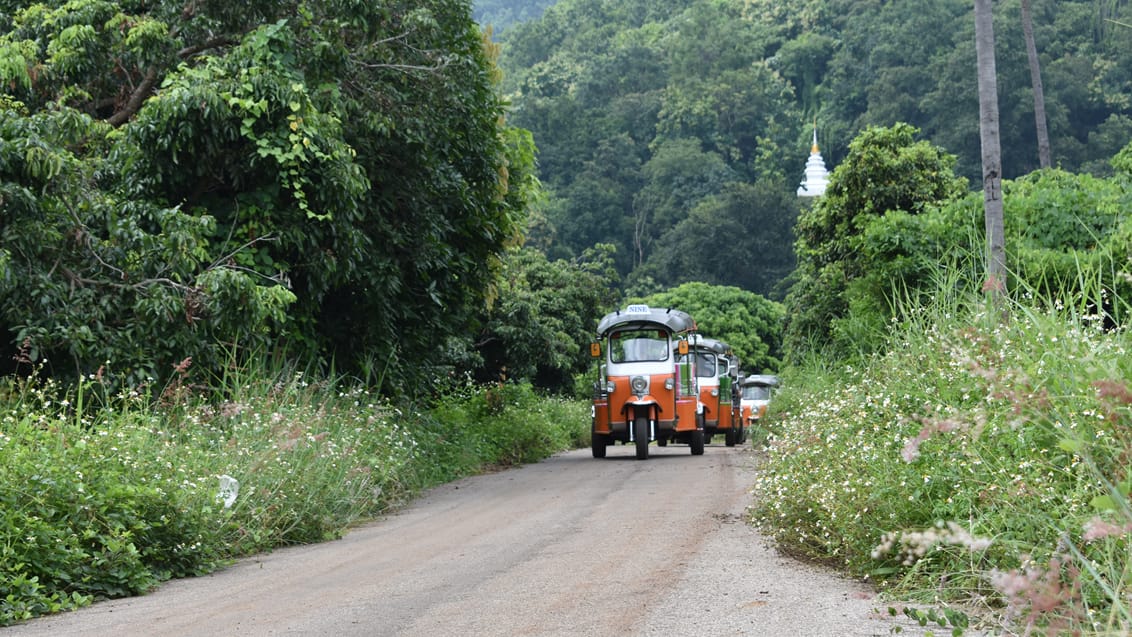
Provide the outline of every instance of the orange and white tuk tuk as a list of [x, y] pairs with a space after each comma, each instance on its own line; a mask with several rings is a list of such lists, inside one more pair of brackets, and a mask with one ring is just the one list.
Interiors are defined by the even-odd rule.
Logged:
[[750, 428], [756, 426], [765, 417], [773, 391], [779, 386], [780, 382], [777, 376], [768, 374], [747, 375], [740, 379], [741, 406], [742, 420], [745, 427]]
[[598, 340], [591, 345], [591, 354], [599, 361], [592, 413], [592, 453], [595, 458], [605, 458], [607, 446], [617, 442], [634, 445], [637, 459], [648, 459], [651, 440], [665, 446], [669, 441], [689, 444], [693, 455], [704, 454], [704, 431], [697, 414], [700, 410], [694, 357], [689, 357], [689, 339], [695, 335], [697, 327], [693, 318], [681, 310], [651, 308], [645, 305], [631, 305], [602, 317], [597, 326]]
[[725, 444], [730, 447], [746, 440], [746, 430], [740, 414], [740, 403], [738, 395], [738, 380], [739, 360], [726, 342], [697, 335], [692, 341], [692, 355], [696, 357], [695, 367], [698, 383], [699, 399], [703, 407], [700, 416], [705, 434], [705, 442], [710, 443], [714, 435], [721, 434], [725, 436]]

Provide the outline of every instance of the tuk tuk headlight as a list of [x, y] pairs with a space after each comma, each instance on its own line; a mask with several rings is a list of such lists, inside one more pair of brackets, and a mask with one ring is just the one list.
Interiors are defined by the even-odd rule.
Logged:
[[719, 395], [719, 390], [717, 389], [712, 389], [710, 393], [711, 397], [718, 397]]
[[606, 388], [606, 394], [611, 395], [614, 393], [616, 385], [613, 381], [607, 381]]
[[633, 391], [638, 395], [646, 393], [648, 386], [648, 379], [643, 376], [633, 376], [630, 382], [630, 385]]
[[669, 377], [670, 378], [666, 378], [664, 386], [665, 386], [665, 389], [671, 391], [675, 387], [675, 383], [673, 378]]

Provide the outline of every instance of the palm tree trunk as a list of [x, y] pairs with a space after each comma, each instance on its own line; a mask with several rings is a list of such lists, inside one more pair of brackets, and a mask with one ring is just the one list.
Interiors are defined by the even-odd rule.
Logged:
[[980, 133], [982, 156], [984, 210], [987, 240], [987, 278], [984, 289], [991, 294], [992, 302], [1001, 310], [1006, 290], [1006, 273], [1003, 206], [1001, 184], [1001, 154], [992, 7], [992, 0], [975, 0], [975, 21]]
[[1044, 101], [1044, 92], [1042, 82], [1039, 59], [1033, 33], [1030, 0], [1021, 0], [1021, 16], [1032, 81], [1035, 119], [1040, 167], [1047, 168], [1051, 167], [1050, 152], [1050, 147]]

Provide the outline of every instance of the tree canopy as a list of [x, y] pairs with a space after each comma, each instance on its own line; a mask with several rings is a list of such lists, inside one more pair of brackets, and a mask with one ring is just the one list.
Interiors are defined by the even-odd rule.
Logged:
[[[801, 214], [797, 242], [798, 267], [786, 301], [785, 358], [794, 364], [814, 355], [849, 359], [883, 348], [886, 334], [893, 321], [915, 320], [918, 309], [980, 294], [985, 288], [985, 230], [982, 193], [966, 191], [963, 179], [950, 170], [955, 158], [924, 140], [915, 141], [916, 130], [906, 125], [869, 129], [852, 142], [850, 156], [832, 173], [827, 195]], [[1125, 214], [1132, 200], [1125, 158], [1132, 147], [1131, 142], [1111, 161], [1117, 173], [1108, 179], [1049, 168], [1003, 183], [1006, 252], [1018, 296], [1071, 309], [1105, 327], [1127, 323], [1132, 292], [1132, 229]]]
[[0, 321], [5, 354], [87, 374], [109, 363], [135, 380], [164, 377], [172, 364], [191, 357], [196, 365], [214, 368], [234, 352], [280, 348], [391, 382], [427, 375], [439, 339], [472, 328], [493, 296], [504, 250], [520, 240], [534, 181], [534, 146], [528, 133], [506, 126], [495, 61], [498, 51], [472, 20], [469, 3], [457, 0], [369, 3], [346, 0], [316, 3], [120, 2], [0, 2], [0, 219]]
[[738, 357], [744, 373], [775, 373], [781, 368], [781, 339], [784, 310], [783, 306], [760, 295], [731, 286], [710, 285], [700, 282], [691, 282], [637, 299], [648, 306], [677, 308], [690, 314], [695, 319], [700, 334], [728, 343]]

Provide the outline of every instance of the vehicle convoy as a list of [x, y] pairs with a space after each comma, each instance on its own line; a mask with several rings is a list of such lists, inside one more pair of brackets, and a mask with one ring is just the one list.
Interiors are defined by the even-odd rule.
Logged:
[[728, 344], [719, 340], [696, 335], [691, 341], [692, 353], [688, 356], [695, 356], [695, 367], [702, 410], [699, 415], [705, 434], [705, 442], [710, 443], [714, 435], [723, 434], [726, 446], [733, 446], [746, 440], [746, 430], [740, 412], [738, 378], [739, 360]]
[[688, 356], [690, 348], [689, 340], [696, 336], [696, 323], [690, 315], [680, 310], [651, 308], [646, 305], [630, 305], [626, 309], [609, 313], [598, 322], [597, 341], [591, 345], [591, 354], [598, 361], [592, 412], [592, 453], [595, 458], [605, 458], [607, 446], [615, 443], [634, 444], [637, 459], [648, 459], [650, 442], [654, 440], [663, 446], [670, 442], [689, 444], [692, 455], [703, 455], [705, 441], [702, 421], [697, 416], [700, 411], [694, 356]]
[[777, 376], [768, 374], [746, 375], [740, 379], [741, 409], [741, 417], [744, 427], [748, 429], [757, 425], [765, 417], [773, 391], [781, 384]]

